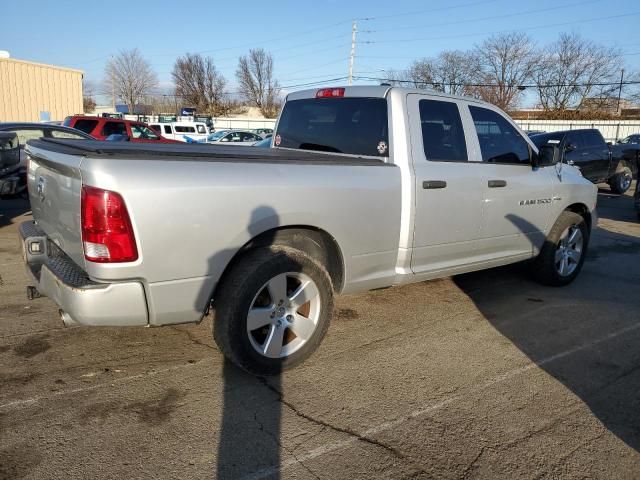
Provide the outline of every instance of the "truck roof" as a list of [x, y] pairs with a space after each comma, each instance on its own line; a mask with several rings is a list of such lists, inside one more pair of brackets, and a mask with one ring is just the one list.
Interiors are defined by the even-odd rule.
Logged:
[[385, 85], [359, 85], [355, 86], [341, 86], [319, 87], [293, 92], [287, 95], [286, 101], [315, 98], [318, 91], [328, 89], [344, 89], [344, 97], [352, 97], [385, 98], [391, 91], [408, 94], [412, 93], [435, 96], [459, 100], [493, 106], [489, 103], [472, 97], [449, 94], [432, 89], [424, 89]]

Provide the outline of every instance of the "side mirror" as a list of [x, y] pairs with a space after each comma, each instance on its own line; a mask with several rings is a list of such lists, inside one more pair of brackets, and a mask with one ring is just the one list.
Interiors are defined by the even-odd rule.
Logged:
[[612, 145], [612, 142], [611, 141], [607, 141], [606, 144], [610, 146]]
[[565, 152], [570, 152], [576, 150], [576, 145], [572, 144], [567, 144], [565, 147]]
[[533, 156], [532, 166], [535, 168], [550, 166], [554, 165], [558, 163], [560, 159], [560, 150], [557, 145], [549, 144], [545, 144], [540, 147], [537, 155]]
[[222, 142], [228, 142], [229, 140], [229, 139], [225, 137], [220, 140]]

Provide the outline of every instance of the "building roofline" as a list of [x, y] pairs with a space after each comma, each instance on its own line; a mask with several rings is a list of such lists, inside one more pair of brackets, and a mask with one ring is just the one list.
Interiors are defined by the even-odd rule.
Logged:
[[10, 58], [0, 58], [0, 62], [12, 62], [25, 64], [30, 65], [58, 70], [62, 70], [80, 74], [84, 76], [84, 71], [82, 70], [66, 67], [54, 65], [24, 60], [8, 57]]

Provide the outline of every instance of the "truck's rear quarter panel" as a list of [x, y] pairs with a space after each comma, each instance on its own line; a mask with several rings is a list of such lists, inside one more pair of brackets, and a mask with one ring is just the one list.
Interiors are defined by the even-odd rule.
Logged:
[[[308, 226], [326, 231], [334, 238], [341, 249], [345, 268], [345, 291], [356, 291], [387, 285], [393, 276], [397, 259], [400, 216], [400, 173], [398, 168], [380, 161], [359, 162], [346, 158], [344, 162], [272, 161], [268, 158], [254, 161], [221, 161], [217, 159], [177, 159], [167, 156], [143, 159], [90, 154], [80, 163], [80, 178], [72, 181], [74, 188], [69, 195], [70, 213], [78, 222], [80, 183], [118, 192], [125, 199], [138, 244], [139, 260], [122, 264], [104, 264], [80, 261], [92, 279], [108, 282], [139, 279], [145, 287], [151, 324], [184, 323], [199, 319], [218, 280], [231, 259], [244, 244], [265, 231], [284, 226]], [[46, 219], [48, 233], [64, 227], [79, 235], [80, 225], [69, 222], [57, 226], [51, 219]], [[34, 210], [36, 221], [53, 216], [46, 214], [42, 217]], [[44, 153], [33, 147], [32, 152], [39, 156]]]

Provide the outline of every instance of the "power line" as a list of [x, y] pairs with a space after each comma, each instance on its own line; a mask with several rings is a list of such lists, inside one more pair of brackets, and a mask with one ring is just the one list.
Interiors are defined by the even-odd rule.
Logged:
[[[445, 26], [476, 22], [506, 18], [517, 17], [535, 13], [539, 13], [574, 7], [600, 2], [600, 0], [588, 0], [575, 3], [525, 11], [517, 12], [509, 14], [496, 15], [478, 18], [434, 23], [431, 25], [438, 26]], [[400, 27], [401, 30], [422, 29], [430, 25], [421, 24], [423, 25], [405, 26]], [[391, 28], [377, 29], [374, 32], [394, 31], [398, 30], [398, 27], [389, 27]]]
[[380, 40], [375, 40], [367, 42], [368, 43], [376, 44], [389, 43], [401, 43], [421, 41], [461, 38], [510, 32], [515, 30], [522, 31], [549, 28], [598, 21], [614, 19], [631, 16], [640, 15], [640, 11], [626, 13], [602, 17], [592, 18], [573, 21], [551, 24], [538, 25], [530, 27], [506, 29], [495, 31], [483, 32], [479, 32], [464, 34], [451, 35], [430, 37], [423, 37], [404, 39]]
[[376, 77], [356, 76], [355, 79], [369, 81], [391, 82], [396, 83], [419, 85], [427, 85], [437, 87], [444, 85], [454, 87], [454, 86], [473, 87], [516, 88], [520, 89], [533, 88], [549, 88], [572, 87], [597, 86], [606, 86], [633, 85], [640, 84], [640, 81], [619, 81], [607, 82], [585, 83], [572, 83], [544, 84], [540, 85], [536, 84], [512, 84], [478, 83], [440, 82], [434, 82], [407, 80], [401, 80], [388, 78]]

